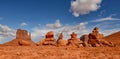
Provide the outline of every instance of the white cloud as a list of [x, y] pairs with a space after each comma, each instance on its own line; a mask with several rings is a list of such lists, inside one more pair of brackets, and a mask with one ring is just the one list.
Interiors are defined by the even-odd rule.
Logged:
[[59, 28], [52, 28], [52, 29], [47, 27], [43, 28], [37, 27], [33, 28], [33, 31], [31, 32], [32, 34], [32, 38], [36, 40], [39, 40], [45, 36], [48, 31], [54, 31], [55, 36], [56, 40], [61, 32], [62, 32], [64, 36], [65, 39], [69, 39], [70, 38], [70, 34], [73, 32], [76, 32], [78, 35], [79, 38], [82, 34], [88, 34], [89, 31], [86, 29], [87, 22], [83, 22], [81, 23], [80, 23], [76, 25], [69, 25], [63, 26]]
[[111, 17], [113, 16], [107, 16], [109, 17], [102, 18], [95, 20], [91, 21], [94, 22], [98, 22], [109, 21], [115, 21], [120, 20], [120, 19], [116, 18]]
[[27, 26], [27, 23], [24, 22], [19, 25], [21, 26]]
[[46, 24], [46, 27], [51, 28], [60, 28], [62, 26], [59, 20], [60, 19], [56, 20], [56, 22], [52, 24]]
[[14, 30], [9, 27], [5, 25], [0, 24], [0, 40], [6, 39], [7, 38], [11, 38], [15, 37], [15, 30]]
[[99, 9], [100, 5], [102, 0], [74, 0], [76, 1], [72, 1], [71, 4], [71, 9], [70, 9], [73, 13], [74, 16], [77, 17], [80, 15], [85, 14], [87, 14], [91, 12], [92, 11], [97, 11], [95, 10]]

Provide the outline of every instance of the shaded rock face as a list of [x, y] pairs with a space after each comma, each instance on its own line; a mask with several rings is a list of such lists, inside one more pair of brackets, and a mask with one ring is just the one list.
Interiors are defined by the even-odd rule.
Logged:
[[77, 39], [77, 34], [74, 32], [72, 32], [71, 37], [72, 38], [68, 39], [68, 44], [66, 45], [73, 46], [79, 47], [83, 45], [81, 44], [83, 43], [78, 37]]
[[60, 46], [66, 46], [68, 42], [66, 42], [68, 41], [63, 39], [63, 35], [62, 32], [59, 36], [58, 41], [57, 39], [57, 44], [58, 48]]
[[16, 38], [9, 42], [2, 44], [5, 45], [20, 45], [25, 46], [36, 45], [31, 39], [31, 34], [29, 34], [26, 30], [18, 29], [17, 28], [16, 37]]
[[79, 38], [83, 41], [83, 46], [86, 47], [90, 46], [89, 45], [88, 42], [89, 38], [88, 35], [83, 35]]
[[89, 44], [91, 44], [91, 45], [96, 47], [97, 46], [101, 46], [105, 45], [109, 46], [113, 46], [114, 45], [110, 42], [105, 41], [103, 38], [103, 34], [99, 33], [99, 28], [97, 27], [95, 27], [92, 32], [93, 33], [90, 33], [88, 37], [89, 37]]
[[41, 39], [40, 43], [39, 41], [37, 45], [51, 45], [56, 46], [56, 41], [54, 37], [54, 33], [51, 31], [47, 33], [44, 39]]

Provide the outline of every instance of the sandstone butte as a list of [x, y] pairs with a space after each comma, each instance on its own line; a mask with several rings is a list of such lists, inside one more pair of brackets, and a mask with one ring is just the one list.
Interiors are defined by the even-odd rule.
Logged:
[[38, 43], [34, 43], [31, 38], [31, 34], [30, 33], [29, 34], [27, 30], [17, 29], [16, 36], [16, 38], [11, 41], [7, 42], [1, 45], [14, 46], [37, 46], [35, 45], [40, 46], [47, 46], [45, 45], [54, 46], [59, 46], [57, 47], [62, 46], [72, 46], [81, 47], [82, 46], [87, 47], [85, 46], [95, 47], [100, 46], [98, 47], [104, 46], [108, 46], [112, 47], [116, 45], [115, 44], [111, 43], [115, 41], [113, 40], [110, 42], [109, 38], [110, 40], [109, 36], [105, 37], [104, 36], [103, 34], [99, 33], [99, 28], [97, 27], [95, 27], [92, 31], [91, 33], [84, 35], [79, 38], [77, 38], [77, 34], [74, 32], [72, 32], [71, 36], [70, 34], [71, 38], [67, 40], [64, 40], [64, 37], [62, 33], [59, 35], [58, 39], [57, 41], [54, 37], [54, 32], [52, 31], [48, 31], [50, 32], [46, 33], [45, 38], [41, 39], [40, 40]]
[[11, 41], [5, 43], [2, 45], [13, 46], [35, 46], [36, 45], [31, 39], [31, 34], [29, 33], [25, 30], [17, 29], [16, 36], [16, 38]]

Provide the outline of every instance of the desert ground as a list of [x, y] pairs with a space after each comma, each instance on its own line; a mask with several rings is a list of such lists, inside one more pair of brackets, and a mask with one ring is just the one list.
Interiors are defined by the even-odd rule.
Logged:
[[119, 47], [82, 47], [78, 48], [74, 47], [62, 47], [46, 46], [0, 46], [0, 59], [119, 59], [120, 57], [120, 51]]

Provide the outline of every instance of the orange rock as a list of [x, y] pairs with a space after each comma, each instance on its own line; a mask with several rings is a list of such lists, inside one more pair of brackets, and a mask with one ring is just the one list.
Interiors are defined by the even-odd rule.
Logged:
[[57, 41], [57, 46], [66, 46], [68, 42], [66, 42], [68, 41], [63, 39], [63, 34], [61, 33]]
[[26, 40], [20, 39], [19, 41], [19, 45], [25, 46], [29, 46], [30, 44], [31, 43]]
[[22, 46], [26, 45], [24, 46], [29, 45], [29, 46], [34, 45], [35, 46], [36, 45], [31, 39], [31, 34], [30, 34], [26, 31], [27, 30], [17, 29], [16, 36], [17, 37], [13, 40], [9, 42], [2, 44], [5, 45], [24, 45]]
[[109, 46], [113, 46], [113, 44], [111, 45], [112, 44], [108, 42], [103, 39], [103, 34], [99, 33], [99, 28], [97, 27], [95, 27], [92, 32], [92, 33], [89, 34], [89, 43], [93, 46], [101, 46], [105, 45]]
[[78, 37], [77, 39], [77, 35], [74, 31], [71, 35], [71, 37], [68, 41], [68, 45], [73, 46], [77, 46], [78, 47], [82, 46], [82, 42], [83, 43]]
[[43, 41], [38, 42], [37, 46], [38, 45], [52, 45], [56, 46], [56, 40], [55, 40], [53, 31], [51, 31], [47, 33], [45, 38], [43, 39], [41, 40]]

